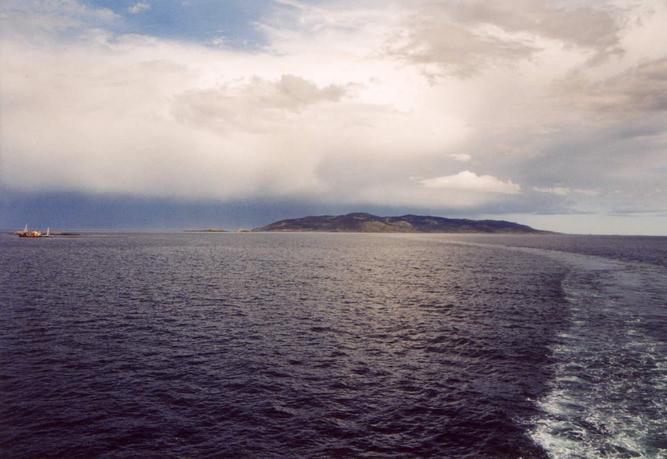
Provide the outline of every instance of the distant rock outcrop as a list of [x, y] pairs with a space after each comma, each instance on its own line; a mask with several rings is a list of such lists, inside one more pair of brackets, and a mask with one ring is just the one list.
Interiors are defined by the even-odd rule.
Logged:
[[310, 216], [301, 218], [281, 220], [253, 230], [263, 232], [353, 232], [376, 233], [534, 233], [545, 233], [528, 226], [501, 220], [480, 220], [456, 219], [428, 216], [408, 215], [393, 217], [381, 217], [366, 213], [351, 213], [346, 215], [332, 216]]

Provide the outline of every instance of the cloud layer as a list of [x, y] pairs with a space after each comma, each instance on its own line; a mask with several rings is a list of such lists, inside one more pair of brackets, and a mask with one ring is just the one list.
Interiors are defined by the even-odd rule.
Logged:
[[420, 181], [425, 187], [435, 189], [444, 189], [465, 190], [484, 193], [518, 194], [521, 190], [520, 186], [510, 181], [503, 181], [490, 175], [484, 175], [480, 176], [470, 171], [466, 170], [454, 175], [437, 177], [424, 179]]
[[2, 7], [0, 178], [4, 187], [27, 191], [73, 191], [195, 200], [212, 199], [224, 201], [265, 198], [494, 213], [630, 213], [644, 210], [656, 214], [667, 214], [667, 53], [667, 6], [662, 2], [637, 6], [611, 3], [582, 7], [569, 2], [516, 0], [482, 2], [416, 1], [391, 3], [336, 1], [313, 4], [287, 0], [276, 2], [250, 25], [263, 36], [261, 46], [250, 49], [225, 47], [223, 42], [176, 41], [144, 34], [118, 32], [129, 16], [154, 14], [160, 5], [141, 1], [114, 11], [73, 0], [48, 1], [6, 2]]

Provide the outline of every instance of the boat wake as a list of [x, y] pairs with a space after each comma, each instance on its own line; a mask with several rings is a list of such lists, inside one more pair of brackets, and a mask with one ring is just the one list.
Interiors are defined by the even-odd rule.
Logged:
[[667, 458], [667, 336], [667, 268], [659, 265], [547, 249], [483, 243], [457, 240], [448, 243], [500, 248], [548, 257], [568, 267], [569, 271], [562, 283], [562, 289], [568, 305], [569, 325], [558, 337], [551, 350], [553, 358], [553, 376], [546, 395], [535, 402], [540, 413], [529, 428], [529, 436], [553, 458], [585, 458], [594, 457], [627, 458], [636, 457]]
[[594, 257], [550, 251], [548, 256], [557, 258], [572, 268], [563, 283], [563, 289], [570, 306], [570, 328], [559, 335], [559, 340], [552, 350], [555, 360], [554, 375], [548, 394], [537, 402], [542, 413], [530, 435], [550, 456], [559, 458], [602, 457], [667, 457], [667, 308], [667, 271], [661, 267], [639, 263], [635, 264]]

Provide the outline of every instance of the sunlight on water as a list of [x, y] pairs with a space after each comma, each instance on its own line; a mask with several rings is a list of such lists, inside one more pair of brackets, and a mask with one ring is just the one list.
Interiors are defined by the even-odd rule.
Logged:
[[[666, 268], [634, 262], [636, 239], [615, 239], [611, 252], [620, 253], [623, 261], [545, 250], [553, 246], [573, 245], [573, 238], [452, 237], [448, 236], [292, 234], [144, 235], [110, 234], [68, 239], [35, 240], [31, 245], [0, 235], [0, 440], [0, 449], [10, 457], [91, 456], [119, 450], [129, 455], [224, 456], [541, 457], [660, 457], [665, 455], [666, 340]], [[601, 252], [607, 240], [575, 239]], [[507, 248], [506, 244], [545, 245], [541, 248]], [[655, 241], [639, 241], [654, 254]]]

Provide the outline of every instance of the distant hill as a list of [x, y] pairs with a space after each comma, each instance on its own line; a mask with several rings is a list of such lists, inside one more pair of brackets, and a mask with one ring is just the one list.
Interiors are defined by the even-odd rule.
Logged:
[[310, 216], [301, 218], [281, 220], [253, 230], [264, 232], [354, 232], [377, 233], [517, 233], [546, 233], [527, 226], [507, 221], [497, 220], [480, 220], [456, 219], [428, 216], [408, 215], [393, 217], [381, 217], [366, 213], [351, 213], [346, 215], [332, 216]]

